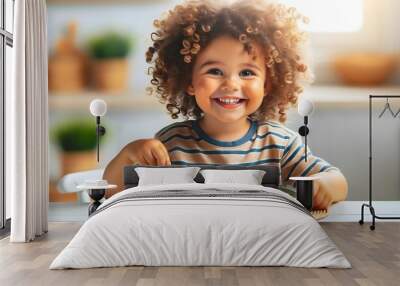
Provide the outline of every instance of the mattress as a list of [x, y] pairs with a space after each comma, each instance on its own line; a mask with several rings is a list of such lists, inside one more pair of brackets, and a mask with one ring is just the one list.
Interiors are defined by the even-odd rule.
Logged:
[[274, 188], [255, 185], [225, 184], [208, 184], [190, 183], [185, 184], [142, 186], [131, 188], [117, 194], [105, 201], [82, 226], [72, 240], [52, 262], [50, 269], [106, 267], [114, 267], [138, 265], [151, 266], [276, 266], [311, 267], [350, 268], [350, 264], [343, 254], [311, 215], [296, 199], [281, 191]]

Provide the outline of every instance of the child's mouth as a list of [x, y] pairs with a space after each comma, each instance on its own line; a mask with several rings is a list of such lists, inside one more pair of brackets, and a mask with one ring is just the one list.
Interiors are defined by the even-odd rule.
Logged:
[[213, 100], [219, 105], [227, 109], [234, 109], [242, 105], [246, 99], [236, 98], [214, 98]]

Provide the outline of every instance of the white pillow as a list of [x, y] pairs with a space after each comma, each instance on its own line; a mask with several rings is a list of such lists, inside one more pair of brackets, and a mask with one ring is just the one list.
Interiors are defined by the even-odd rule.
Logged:
[[139, 178], [138, 186], [153, 185], [177, 184], [188, 183], [195, 183], [194, 179], [200, 169], [199, 167], [189, 167], [167, 168], [154, 168], [138, 167], [134, 169], [137, 173]]
[[204, 178], [205, 182], [203, 183], [227, 183], [244, 184], [257, 185], [261, 185], [263, 177], [266, 172], [262, 170], [230, 170], [210, 169], [206, 169], [200, 171], [200, 172]]

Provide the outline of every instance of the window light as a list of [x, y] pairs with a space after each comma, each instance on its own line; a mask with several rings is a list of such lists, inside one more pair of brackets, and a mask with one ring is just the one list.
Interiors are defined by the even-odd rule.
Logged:
[[337, 0], [333, 1], [323, 0], [279, 0], [279, 3], [289, 6], [295, 7], [300, 13], [309, 18], [310, 23], [304, 26], [306, 31], [319, 33], [328, 32], [354, 32], [361, 29], [363, 22], [363, 0]]

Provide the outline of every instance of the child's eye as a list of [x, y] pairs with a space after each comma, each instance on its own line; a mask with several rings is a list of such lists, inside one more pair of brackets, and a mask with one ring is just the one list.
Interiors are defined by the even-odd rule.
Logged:
[[247, 70], [243, 70], [240, 72], [240, 76], [245, 76], [243, 77], [256, 75], [252, 70], [248, 69], [245, 69]]
[[220, 69], [216, 68], [211, 68], [213, 69], [210, 69], [206, 72], [214, 75], [223, 75], [222, 71]]

